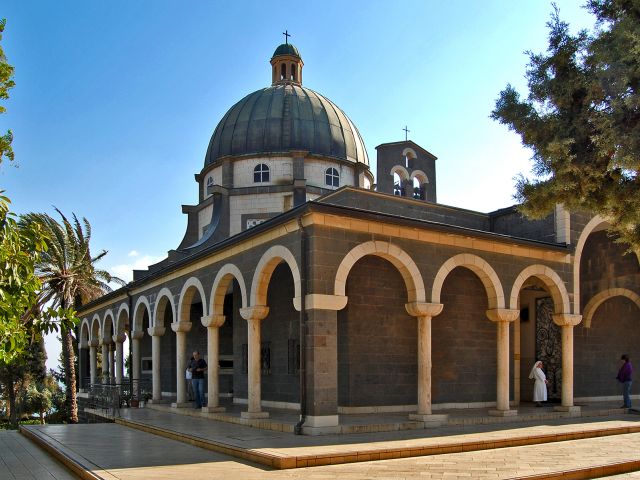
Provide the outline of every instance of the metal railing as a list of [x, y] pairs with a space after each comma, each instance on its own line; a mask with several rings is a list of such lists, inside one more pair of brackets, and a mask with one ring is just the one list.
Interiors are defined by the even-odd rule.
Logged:
[[[90, 384], [88, 390], [88, 407], [98, 410], [102, 410], [106, 414], [113, 416], [120, 416], [120, 408], [127, 407], [131, 407], [135, 401], [148, 400], [151, 396], [151, 380], [145, 379], [135, 380], [131, 381], [124, 377], [121, 384], [112, 383], [98, 383]], [[85, 385], [89, 385], [88, 381]]]

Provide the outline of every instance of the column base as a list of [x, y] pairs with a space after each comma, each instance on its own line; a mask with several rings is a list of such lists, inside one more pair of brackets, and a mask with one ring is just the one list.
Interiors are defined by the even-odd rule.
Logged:
[[202, 407], [202, 411], [206, 413], [218, 413], [226, 411], [225, 407], [219, 406], [204, 406], [206, 407]]
[[424, 428], [433, 428], [441, 426], [447, 424], [449, 415], [447, 414], [410, 414], [409, 419], [411, 420], [424, 422]]
[[554, 411], [571, 413], [574, 414], [578, 414], [582, 411], [580, 406], [554, 406]]
[[193, 406], [193, 402], [172, 402], [171, 405], [172, 408], [192, 408]]
[[262, 419], [267, 418], [269, 417], [269, 413], [264, 411], [258, 412], [243, 412], [245, 411], [241, 412], [241, 418], [248, 419]]
[[514, 409], [506, 410], [502, 410], [492, 409], [494, 410], [489, 410], [488, 414], [491, 416], [500, 417], [506, 417], [517, 416], [518, 412], [518, 411]]

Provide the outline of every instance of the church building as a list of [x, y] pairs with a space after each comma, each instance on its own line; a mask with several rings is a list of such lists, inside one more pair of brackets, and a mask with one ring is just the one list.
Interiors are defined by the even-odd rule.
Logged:
[[[181, 207], [187, 217], [185, 237], [166, 259], [134, 274], [133, 282], [81, 308], [78, 337], [80, 389], [99, 382], [123, 383], [124, 339], [131, 339], [132, 379], [149, 382], [152, 403], [168, 403], [177, 409], [189, 407], [184, 373], [192, 351], [199, 350], [208, 363], [205, 412], [222, 412], [229, 403], [243, 406], [242, 420], [251, 425], [269, 416], [269, 408], [286, 409], [300, 414], [300, 430], [308, 434], [339, 432], [343, 415], [380, 412], [405, 412], [408, 419], [430, 426], [446, 423], [445, 409], [483, 407], [496, 416], [517, 416], [520, 403], [530, 401], [533, 382], [526, 377], [536, 358], [545, 361], [549, 395], [557, 410], [578, 414], [581, 403], [620, 397], [615, 375], [622, 352], [636, 358], [640, 352], [640, 330], [637, 325], [640, 302], [640, 271], [637, 257], [607, 236], [607, 219], [558, 207], [543, 221], [526, 220], [513, 206], [486, 214], [437, 203], [436, 156], [410, 139], [376, 146], [377, 178], [373, 176], [363, 138], [345, 112], [322, 94], [303, 86], [303, 60], [297, 48], [287, 42], [276, 48], [270, 61], [271, 85], [247, 95], [228, 110], [213, 132], [201, 171], [195, 174], [198, 203]], [[102, 372], [97, 371], [97, 350], [102, 354]]]

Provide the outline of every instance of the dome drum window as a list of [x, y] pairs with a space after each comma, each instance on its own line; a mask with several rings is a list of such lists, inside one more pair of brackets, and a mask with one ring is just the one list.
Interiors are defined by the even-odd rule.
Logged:
[[265, 164], [258, 164], [254, 169], [254, 183], [265, 183], [270, 181], [270, 176], [269, 167]]
[[332, 187], [339, 187], [340, 178], [337, 169], [330, 167], [332, 168], [328, 168], [325, 172], [325, 184]]

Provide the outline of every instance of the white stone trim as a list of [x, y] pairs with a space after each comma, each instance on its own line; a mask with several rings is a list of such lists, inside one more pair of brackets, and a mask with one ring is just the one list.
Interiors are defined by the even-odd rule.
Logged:
[[[300, 403], [284, 402], [275, 401], [261, 400], [261, 406], [264, 407], [291, 410], [300, 410]], [[233, 403], [241, 405], [248, 405], [248, 399], [239, 397], [233, 397]]]
[[339, 426], [339, 415], [330, 415], [318, 416], [306, 415], [305, 420], [304, 426], [312, 427], [317, 428], [330, 427]]

